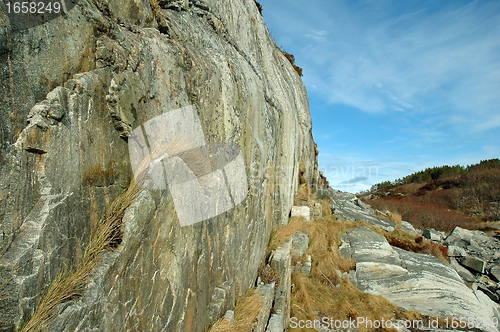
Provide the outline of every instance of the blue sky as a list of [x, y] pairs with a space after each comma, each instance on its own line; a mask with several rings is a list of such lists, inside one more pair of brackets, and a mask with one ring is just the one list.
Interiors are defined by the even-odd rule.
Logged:
[[354, 192], [367, 189], [373, 184], [402, 177], [427, 167], [445, 165], [469, 165], [487, 159], [500, 157], [500, 1], [421, 1], [260, 0], [266, 24], [279, 45], [295, 56], [297, 65], [303, 68], [303, 80], [308, 92], [313, 125], [313, 134], [319, 149], [319, 164], [333, 188]]

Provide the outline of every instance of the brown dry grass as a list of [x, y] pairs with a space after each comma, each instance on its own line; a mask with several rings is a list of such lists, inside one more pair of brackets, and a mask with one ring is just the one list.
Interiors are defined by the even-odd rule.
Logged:
[[296, 194], [295, 199], [298, 200], [308, 201], [312, 199], [317, 199], [313, 194], [312, 190], [308, 187], [306, 183], [302, 183], [304, 184], [300, 184]]
[[437, 244], [429, 240], [424, 239], [420, 236], [414, 235], [404, 232], [403, 232], [398, 229], [391, 233], [384, 230], [372, 227], [372, 229], [385, 237], [390, 245], [400, 248], [404, 250], [420, 253], [429, 254], [435, 257], [448, 264], [447, 247]]
[[[302, 273], [293, 274], [292, 281], [294, 285], [292, 292], [291, 309], [291, 317], [295, 317], [298, 320], [320, 320], [324, 317], [342, 321], [351, 319], [355, 320], [359, 317], [372, 320], [409, 319], [419, 319], [420, 315], [415, 312], [403, 312], [383, 297], [361, 292], [354, 286], [350, 283], [349, 279], [344, 277], [340, 281], [339, 287], [332, 287], [312, 278], [306, 276]], [[291, 331], [311, 331], [311, 329], [303, 328], [305, 329], [296, 328]], [[361, 325], [359, 331], [371, 331]]]
[[[430, 253], [446, 261], [438, 245], [404, 232], [399, 229], [401, 225], [401, 215], [397, 213], [389, 213], [388, 219], [398, 223], [399, 227], [396, 231], [390, 233], [360, 221], [356, 222], [338, 221], [329, 209], [327, 201], [320, 200], [326, 212], [323, 219], [319, 219], [306, 223], [302, 217], [290, 218], [289, 224], [275, 233], [270, 242], [270, 250], [274, 249], [290, 239], [295, 232], [302, 232], [308, 235], [310, 240], [310, 245], [306, 253], [311, 255], [312, 261], [311, 273], [308, 277], [301, 272], [292, 275], [292, 289], [291, 316], [299, 320], [320, 320], [324, 317], [340, 321], [363, 317], [372, 321], [384, 319], [421, 320], [428, 323], [429, 317], [423, 316], [413, 311], [409, 312], [401, 310], [381, 296], [376, 296], [361, 292], [341, 274], [355, 268], [355, 262], [340, 255], [338, 249], [341, 244], [341, 235], [350, 229], [360, 226], [365, 226], [370, 228], [386, 237], [389, 243], [407, 250]], [[309, 331], [312, 329], [297, 329], [290, 329], [296, 331]], [[372, 331], [361, 326], [360, 331]]]
[[58, 305], [80, 296], [90, 277], [93, 270], [98, 264], [99, 254], [108, 248], [113, 246], [118, 242], [121, 235], [121, 222], [126, 209], [131, 203], [141, 189], [132, 181], [127, 191], [122, 195], [115, 199], [108, 209], [101, 221], [97, 224], [92, 226], [90, 241], [85, 250], [83, 257], [78, 265], [75, 269], [63, 272], [56, 277], [36, 307], [35, 311], [31, 317], [19, 332], [24, 332], [43, 331], [48, 325], [54, 316]]
[[[290, 219], [289, 224], [275, 233], [270, 244], [270, 249], [274, 249], [290, 239], [295, 232], [302, 232], [308, 235], [310, 239], [310, 245], [306, 253], [311, 255], [312, 261], [311, 274], [307, 276], [300, 272], [293, 275], [292, 279], [293, 287], [292, 291], [291, 316], [301, 320], [308, 320], [321, 319], [325, 317], [342, 320], [359, 317], [375, 320], [386, 319], [415, 319], [420, 316], [414, 312], [403, 312], [381, 296], [376, 296], [361, 292], [354, 287], [347, 278], [342, 276], [342, 272], [346, 272], [355, 268], [355, 262], [340, 255], [338, 249], [341, 244], [341, 235], [350, 229], [360, 226], [369, 226], [375, 228], [362, 222], [355, 222], [337, 221], [332, 214], [322, 219], [306, 223], [302, 217], [295, 217]], [[307, 331], [311, 329], [292, 329], [296, 331]]]
[[260, 312], [262, 305], [262, 299], [260, 294], [253, 289], [251, 289], [245, 296], [238, 300], [234, 310], [234, 319], [230, 321], [226, 320], [223, 318], [216, 322], [209, 331], [212, 332], [224, 332], [247, 331], [252, 331], [257, 323], [257, 318]]
[[346, 272], [355, 267], [355, 262], [340, 255], [338, 248], [341, 244], [340, 236], [348, 230], [365, 224], [361, 222], [356, 223], [335, 221], [337, 220], [332, 216], [324, 219], [318, 219], [312, 222], [304, 222], [303, 217], [296, 217], [290, 218], [289, 224], [276, 232], [270, 242], [270, 250], [275, 249], [291, 239], [294, 233], [301, 232], [307, 234], [310, 240], [310, 245], [305, 254], [310, 254], [313, 262], [312, 266], [311, 275], [326, 284], [333, 285], [337, 285], [340, 281], [337, 271]]

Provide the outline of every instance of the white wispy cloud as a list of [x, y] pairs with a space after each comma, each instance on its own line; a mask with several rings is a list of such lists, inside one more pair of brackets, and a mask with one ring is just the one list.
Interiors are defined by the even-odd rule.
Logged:
[[[314, 1], [323, 13], [304, 13], [293, 26], [304, 46], [296, 56], [304, 67], [307, 74], [304, 79], [306, 83], [316, 86], [331, 104], [345, 104], [367, 112], [404, 112], [430, 114], [447, 111], [450, 115], [463, 113], [480, 115], [471, 122], [468, 116], [468, 122], [455, 125], [467, 125], [472, 130], [492, 129], [500, 126], [500, 122], [495, 116], [500, 110], [500, 25], [499, 3], [490, 2], [473, 2], [461, 7], [453, 5], [438, 9], [430, 14], [420, 10], [400, 15], [390, 15], [385, 11], [389, 6], [381, 6], [377, 12], [372, 2], [357, 6], [349, 6], [343, 1]], [[317, 15], [315, 20], [307, 15]]]
[[[500, 156], [500, 39], [500, 1], [440, 1], [422, 0], [416, 1], [312, 0], [305, 3], [299, 0], [259, 0], [263, 4], [265, 21], [272, 21], [277, 33], [278, 43], [295, 55], [297, 64], [304, 69], [303, 80], [310, 94], [315, 95], [310, 109], [321, 120], [313, 122], [313, 129], [320, 148], [319, 165], [335, 188], [354, 192], [370, 188], [372, 184], [405, 176], [413, 172], [432, 166], [476, 163], [480, 160]], [[363, 168], [367, 171], [378, 169], [378, 175], [358, 173]], [[353, 136], [365, 138], [353, 140]]]

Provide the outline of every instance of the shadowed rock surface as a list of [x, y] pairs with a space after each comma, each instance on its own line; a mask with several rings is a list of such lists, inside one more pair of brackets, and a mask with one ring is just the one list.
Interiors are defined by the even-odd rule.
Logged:
[[212, 0], [160, 1], [162, 9], [145, 0], [82, 0], [67, 15], [28, 30], [17, 32], [0, 26], [0, 262], [0, 324], [4, 331], [11, 331], [33, 313], [35, 305], [54, 278], [66, 267], [78, 262], [89, 240], [91, 225], [100, 219], [106, 208], [129, 184], [132, 174], [126, 139], [133, 129], [161, 114], [190, 105], [196, 106], [207, 142], [229, 142], [239, 144], [245, 164], [249, 193], [242, 203], [221, 215], [191, 226], [180, 227], [170, 193], [166, 190], [143, 190], [127, 211], [123, 221], [123, 238], [118, 248], [104, 255], [82, 297], [61, 306], [57, 317], [49, 327], [50, 331], [203, 331], [252, 286], [264, 257], [272, 229], [287, 222], [299, 181], [299, 163], [305, 165], [304, 179], [314, 188], [318, 177], [307, 95], [304, 85], [290, 63], [277, 49], [253, 0]]

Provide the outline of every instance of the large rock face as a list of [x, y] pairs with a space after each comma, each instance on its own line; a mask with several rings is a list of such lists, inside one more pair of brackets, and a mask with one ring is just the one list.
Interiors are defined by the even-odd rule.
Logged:
[[[386, 239], [381, 235], [365, 227], [359, 227], [348, 231], [342, 237], [343, 243], [340, 249], [342, 254], [351, 258], [356, 261], [356, 269], [354, 274], [350, 276], [352, 280], [360, 290], [373, 294], [383, 296], [396, 305], [408, 310], [415, 310], [420, 313], [435, 317], [469, 317], [491, 322], [493, 318], [498, 319], [500, 315], [500, 307], [481, 292], [472, 290], [467, 287], [454, 269], [433, 256], [405, 251], [389, 245]], [[489, 331], [498, 331], [494, 326], [485, 326], [480, 330]]]
[[[29, 316], [49, 283], [64, 269], [80, 259], [90, 236], [91, 225], [99, 220], [108, 204], [127, 187], [132, 175], [126, 139], [132, 130], [152, 118], [178, 108], [195, 104], [207, 142], [231, 142], [240, 145], [246, 169], [249, 193], [240, 205], [216, 217], [191, 226], [180, 227], [169, 190], [143, 190], [125, 214], [123, 240], [117, 249], [105, 255], [83, 297], [62, 306], [49, 331], [202, 331], [214, 320], [214, 311], [230, 309], [236, 299], [251, 287], [264, 256], [272, 228], [287, 222], [299, 176], [299, 162], [306, 166], [305, 177], [312, 187], [317, 181], [315, 154], [306, 90], [296, 72], [275, 46], [253, 0], [206, 0], [160, 1], [161, 9], [146, 0], [81, 0], [77, 6], [61, 18], [24, 31], [15, 31], [0, 25], [0, 264], [0, 325], [4, 331], [11, 331]], [[4, 9], [0, 3], [0, 22], [5, 22]]]

